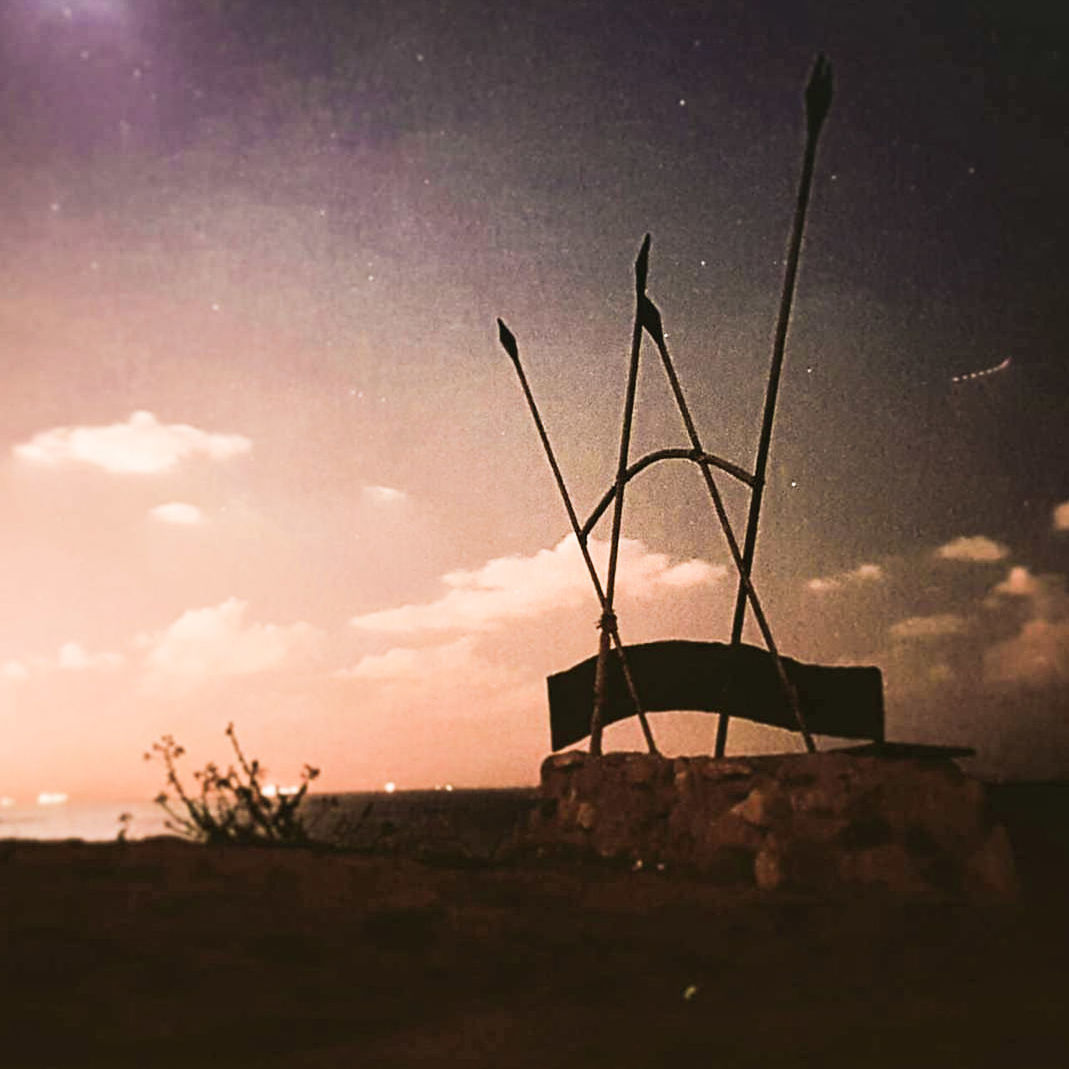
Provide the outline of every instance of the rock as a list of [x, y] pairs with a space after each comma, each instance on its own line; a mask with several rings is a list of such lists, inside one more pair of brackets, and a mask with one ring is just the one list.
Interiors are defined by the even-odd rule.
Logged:
[[989, 898], [999, 901], [1015, 901], [1019, 895], [1020, 889], [1008, 834], [1002, 824], [994, 827], [982, 845], [968, 860], [966, 867], [968, 889], [976, 897]]
[[770, 838], [756, 856], [753, 865], [754, 879], [758, 888], [764, 891], [774, 891], [783, 883], [784, 874], [781, 855], [775, 840]]
[[643, 759], [637, 755], [633, 755], [637, 758], [629, 761], [624, 765], [624, 779], [627, 783], [637, 786], [651, 783], [657, 779], [662, 768], [658, 767], [661, 763], [655, 756]]
[[893, 829], [888, 820], [878, 814], [863, 817], [847, 822], [837, 838], [846, 850], [860, 850], [885, 845], [894, 839]]
[[718, 845], [741, 846], [757, 850], [763, 840], [763, 834], [760, 826], [746, 820], [736, 812], [728, 811], [707, 825], [706, 841], [711, 849]]
[[743, 761], [728, 759], [719, 759], [707, 758], [700, 763], [701, 776], [711, 780], [716, 780], [748, 777], [753, 775], [753, 766]]
[[765, 788], [757, 787], [752, 790], [743, 801], [732, 807], [730, 811], [748, 823], [757, 827], [765, 828], [771, 826], [775, 821], [777, 815], [781, 815], [784, 808], [783, 799], [773, 794]]
[[731, 886], [752, 886], [755, 881], [756, 858], [754, 852], [741, 846], [719, 846], [703, 859], [701, 871], [710, 881], [720, 885]]
[[886, 843], [861, 850], [845, 858], [842, 872], [849, 882], [867, 885], [878, 885], [892, 892], [909, 895], [926, 890], [926, 885], [903, 846], [896, 843]]
[[992, 898], [1012, 898], [1016, 887], [1013, 859], [1005, 832], [993, 824], [986, 808], [984, 788], [947, 761], [892, 759], [842, 753], [794, 754], [725, 761], [703, 756], [669, 759], [643, 753], [614, 753], [599, 758], [573, 751], [545, 760], [542, 771], [542, 803], [533, 814], [526, 834], [528, 847], [585, 851], [603, 858], [643, 858], [648, 867], [668, 861], [674, 870], [690, 870], [722, 884], [756, 883], [760, 889], [822, 894], [846, 887], [873, 887], [902, 895], [927, 894]]
[[822, 816], [835, 814], [837, 808], [831, 793], [825, 788], [820, 786], [806, 787], [791, 792], [790, 797], [791, 808], [797, 813]]
[[547, 770], [569, 770], [585, 764], [591, 756], [583, 751], [571, 750], [558, 754], [548, 756], [543, 764], [543, 773]]

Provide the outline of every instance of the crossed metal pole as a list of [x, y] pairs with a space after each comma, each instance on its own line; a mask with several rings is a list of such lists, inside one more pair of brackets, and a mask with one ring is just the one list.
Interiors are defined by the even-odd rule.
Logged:
[[510, 357], [517, 373], [586, 566], [602, 609], [599, 625], [601, 632], [598, 668], [595, 683], [594, 715], [592, 719], [591, 754], [601, 754], [601, 719], [606, 693], [605, 662], [609, 641], [615, 646], [628, 692], [640, 721], [650, 753], [658, 752], [629, 667], [611, 601], [602, 585], [587, 544], [587, 537], [582, 531], [568, 491], [521, 364], [516, 340], [500, 317], [498, 321], [500, 343]]
[[[731, 636], [733, 646], [741, 641], [745, 618], [747, 594], [746, 587], [752, 570], [778, 391], [797, 273], [798, 263], [819, 137], [832, 100], [833, 86], [831, 65], [821, 53], [815, 61], [805, 95], [807, 134], [775, 334], [764, 411], [755, 467]], [[729, 719], [728, 714], [720, 714], [714, 754], [720, 758], [725, 751]]]

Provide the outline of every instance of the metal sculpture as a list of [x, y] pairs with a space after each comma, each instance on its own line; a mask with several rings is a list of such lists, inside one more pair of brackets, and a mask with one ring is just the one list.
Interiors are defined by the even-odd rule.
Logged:
[[[657, 753], [645, 711], [692, 709], [720, 712], [716, 752], [722, 755], [729, 714], [799, 730], [808, 751], [815, 751], [809, 719], [819, 722], [819, 730], [849, 737], [883, 740], [882, 686], [877, 669], [836, 669], [802, 665], [780, 655], [751, 577], [758, 522], [777, 394], [817, 140], [831, 100], [831, 69], [823, 56], [817, 57], [806, 92], [807, 142], [790, 244], [756, 464], [753, 473], [705, 451], [667, 347], [660, 312], [646, 293], [651, 238], [647, 233], [635, 262], [635, 309], [616, 478], [586, 521], [580, 524], [525, 375], [515, 337], [499, 318], [499, 339], [515, 367], [601, 607], [598, 656], [548, 680], [554, 750], [590, 734], [590, 753], [601, 754], [603, 726], [633, 713], [639, 717], [650, 752]], [[621, 639], [614, 604], [625, 491], [629, 481], [652, 464], [669, 459], [686, 459], [699, 467], [740, 581], [729, 648], [717, 643], [651, 643], [626, 648]], [[643, 333], [654, 342], [692, 448], [659, 449], [629, 464], [630, 441]], [[714, 470], [735, 478], [748, 487], [751, 495], [744, 546], [740, 549], [714, 475]], [[613, 510], [608, 565], [604, 587], [586, 545], [591, 532], [611, 503]], [[746, 607], [751, 608], [766, 649], [741, 644]], [[853, 711], [842, 716], [844, 701]]]

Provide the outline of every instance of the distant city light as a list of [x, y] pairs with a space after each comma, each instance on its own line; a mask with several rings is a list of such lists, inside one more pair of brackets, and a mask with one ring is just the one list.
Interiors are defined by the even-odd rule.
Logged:
[[66, 803], [68, 799], [68, 794], [61, 792], [40, 792], [37, 797], [37, 804], [41, 806], [58, 805], [62, 805]]
[[275, 784], [267, 784], [262, 789], [263, 795], [268, 798], [274, 798], [278, 796], [292, 796], [297, 794], [300, 788], [296, 785], [279, 786]]
[[394, 781], [389, 781], [384, 784], [384, 789], [386, 793], [393, 793], [396, 789], [396, 785]]

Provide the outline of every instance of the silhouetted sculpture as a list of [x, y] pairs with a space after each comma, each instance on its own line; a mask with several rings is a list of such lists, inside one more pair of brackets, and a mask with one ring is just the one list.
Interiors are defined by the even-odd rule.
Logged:
[[[805, 664], [780, 655], [751, 576], [779, 382], [818, 138], [832, 98], [831, 66], [821, 54], [815, 62], [805, 94], [807, 138], [789, 247], [755, 467], [752, 472], [705, 451], [668, 350], [660, 312], [647, 293], [650, 241], [647, 233], [635, 263], [635, 310], [616, 479], [587, 520], [580, 525], [521, 364], [516, 339], [500, 319], [499, 338], [515, 367], [601, 606], [599, 654], [548, 679], [553, 750], [590, 737], [590, 754], [600, 755], [603, 726], [637, 714], [651, 753], [657, 753], [645, 711], [699, 711], [720, 713], [716, 753], [722, 755], [730, 716], [800, 732], [809, 752], [815, 750], [812, 733], [884, 744], [884, 716], [881, 673], [876, 667], [828, 667]], [[684, 458], [698, 466], [739, 579], [730, 643], [667, 641], [631, 646], [622, 641], [613, 605], [625, 490], [630, 480], [653, 463]], [[629, 454], [641, 345], [646, 334], [656, 347], [691, 447], [659, 449], [631, 463]], [[748, 487], [750, 499], [743, 545], [735, 534], [716, 480], [728, 475]], [[612, 506], [609, 561], [604, 586], [590, 556], [587, 541], [597, 521]], [[743, 644], [742, 631], [748, 609], [752, 614], [765, 648]]]

